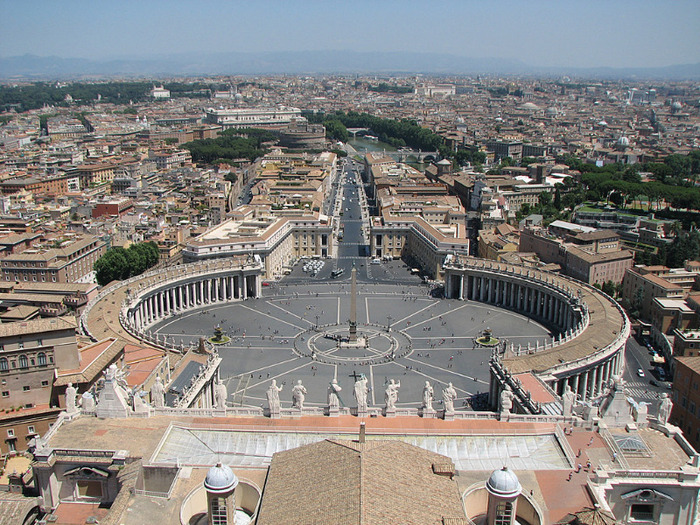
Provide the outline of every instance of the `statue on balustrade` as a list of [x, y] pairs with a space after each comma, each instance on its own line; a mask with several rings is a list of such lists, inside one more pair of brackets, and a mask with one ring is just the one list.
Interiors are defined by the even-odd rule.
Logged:
[[514, 395], [510, 386], [511, 385], [506, 385], [501, 393], [499, 401], [499, 413], [510, 413], [513, 406]]
[[457, 393], [451, 382], [449, 382], [447, 387], [443, 389], [442, 394], [444, 409], [446, 413], [450, 413], [454, 412], [454, 402], [457, 397]]
[[395, 410], [398, 399], [398, 391], [400, 387], [400, 382], [401, 381], [397, 382], [393, 379], [391, 379], [385, 391], [385, 402], [386, 410]]
[[279, 397], [279, 393], [283, 388], [283, 386], [277, 386], [276, 380], [273, 379], [266, 393], [267, 398], [269, 407], [271, 413], [279, 413], [281, 406]]
[[165, 390], [160, 376], [157, 376], [155, 382], [150, 391], [151, 397], [151, 401], [152, 405], [156, 408], [160, 408], [164, 407], [165, 403]]
[[666, 425], [670, 416], [673, 404], [667, 393], [662, 393], [659, 404], [658, 419], [658, 423], [662, 425]]
[[339, 399], [338, 394], [342, 389], [338, 384], [337, 379], [334, 378], [330, 383], [328, 389], [328, 404], [330, 409], [339, 409]]
[[215, 388], [215, 408], [220, 409], [226, 409], [226, 402], [228, 394], [226, 386], [221, 379], [218, 379]]
[[303, 410], [303, 405], [305, 400], [305, 396], [307, 392], [306, 388], [302, 385], [302, 380], [298, 380], [296, 385], [292, 388], [292, 407], [297, 409]]
[[430, 411], [434, 409], [432, 405], [434, 398], [434, 390], [429, 381], [426, 381], [423, 389], [422, 398], [422, 409]]

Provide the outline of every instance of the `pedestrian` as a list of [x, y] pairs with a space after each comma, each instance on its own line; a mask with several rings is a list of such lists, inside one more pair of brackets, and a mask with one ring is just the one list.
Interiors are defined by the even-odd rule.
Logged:
[[578, 450], [577, 457], [580, 457], [582, 452], [580, 448]]

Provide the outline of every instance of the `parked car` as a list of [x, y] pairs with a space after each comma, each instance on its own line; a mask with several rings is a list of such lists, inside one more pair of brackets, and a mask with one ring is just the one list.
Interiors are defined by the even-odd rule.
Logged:
[[637, 375], [640, 377], [645, 377], [644, 369], [640, 368], [637, 370]]

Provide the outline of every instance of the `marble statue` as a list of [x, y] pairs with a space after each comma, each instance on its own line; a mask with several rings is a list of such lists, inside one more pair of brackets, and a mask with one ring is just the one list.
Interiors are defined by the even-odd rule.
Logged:
[[215, 395], [215, 408], [220, 409], [225, 409], [227, 397], [228, 395], [226, 386], [221, 379], [218, 379], [216, 384], [214, 393]]
[[666, 425], [670, 416], [673, 403], [671, 399], [669, 398], [667, 393], [662, 393], [659, 404], [658, 417], [658, 422], [662, 425]]
[[457, 393], [451, 382], [449, 382], [447, 387], [442, 390], [442, 395], [445, 413], [450, 413], [454, 412], [454, 402], [457, 396]]
[[155, 382], [150, 391], [151, 397], [151, 401], [152, 405], [156, 408], [160, 408], [164, 407], [165, 403], [165, 390], [160, 376], [157, 376]]
[[393, 379], [391, 379], [385, 391], [385, 402], [386, 410], [394, 410], [396, 403], [398, 400], [398, 389], [401, 387], [400, 382], [401, 381], [397, 382]]
[[514, 395], [510, 386], [506, 385], [504, 389], [501, 393], [499, 401], [499, 412], [504, 413], [509, 413], [512, 408]]
[[65, 392], [65, 397], [66, 413], [73, 413], [77, 411], [76, 399], [77, 395], [77, 389], [73, 385], [73, 384], [69, 382]]
[[142, 391], [138, 391], [133, 393], [133, 406], [134, 412], [139, 413], [145, 413], [149, 411], [149, 405], [145, 402], [144, 397], [146, 393]]
[[422, 398], [422, 408], [429, 410], [429, 411], [433, 409], [432, 405], [434, 397], [434, 390], [429, 381], [426, 381], [423, 389]]
[[365, 412], [367, 409], [367, 400], [368, 388], [367, 386], [368, 380], [363, 373], [360, 378], [361, 379], [356, 380], [354, 386], [354, 390], [353, 394], [357, 402], [358, 412]]
[[273, 379], [266, 393], [267, 398], [269, 407], [271, 413], [280, 411], [280, 404], [279, 393], [283, 388], [283, 386], [277, 386], [275, 378]]
[[570, 385], [566, 384], [564, 393], [563, 393], [562, 397], [563, 415], [566, 417], [571, 417], [573, 412], [573, 408], [576, 401], [576, 394], [572, 390]]
[[342, 389], [338, 384], [335, 378], [330, 382], [328, 389], [328, 404], [330, 409], [339, 409], [339, 399], [338, 394]]
[[83, 412], [92, 413], [95, 411], [95, 398], [88, 390], [81, 395], [82, 407]]
[[302, 380], [298, 380], [296, 386], [295, 384], [292, 390], [292, 407], [297, 409], [303, 410], [303, 406], [305, 398], [307, 392], [306, 388], [302, 385]]

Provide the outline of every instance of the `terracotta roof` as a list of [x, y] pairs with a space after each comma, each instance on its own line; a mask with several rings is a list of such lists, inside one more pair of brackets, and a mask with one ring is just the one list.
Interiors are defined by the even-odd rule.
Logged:
[[7, 492], [0, 492], [0, 525], [14, 525], [23, 523], [32, 510], [39, 505], [37, 498], [29, 498], [18, 494]]
[[58, 372], [58, 376], [54, 382], [54, 386], [61, 386], [66, 385], [70, 382], [78, 384], [90, 383], [96, 379], [98, 375], [110, 365], [124, 348], [125, 342], [114, 338], [108, 338], [83, 348], [79, 349], [81, 365], [79, 369], [65, 370]]
[[66, 317], [48, 318], [40, 319], [23, 322], [9, 323], [0, 325], [0, 337], [4, 337], [42, 333], [60, 330], [73, 329], [77, 329], [77, 323], [75, 317], [71, 316], [64, 316]]
[[274, 524], [278, 525], [304, 523], [345, 524], [385, 524], [390, 523], [443, 525], [445, 518], [465, 518], [457, 485], [449, 476], [436, 474], [433, 469], [434, 464], [445, 470], [445, 466], [453, 462], [448, 458], [399, 441], [370, 440], [364, 443], [328, 439], [318, 443], [275, 454], [272, 459], [257, 525]]

